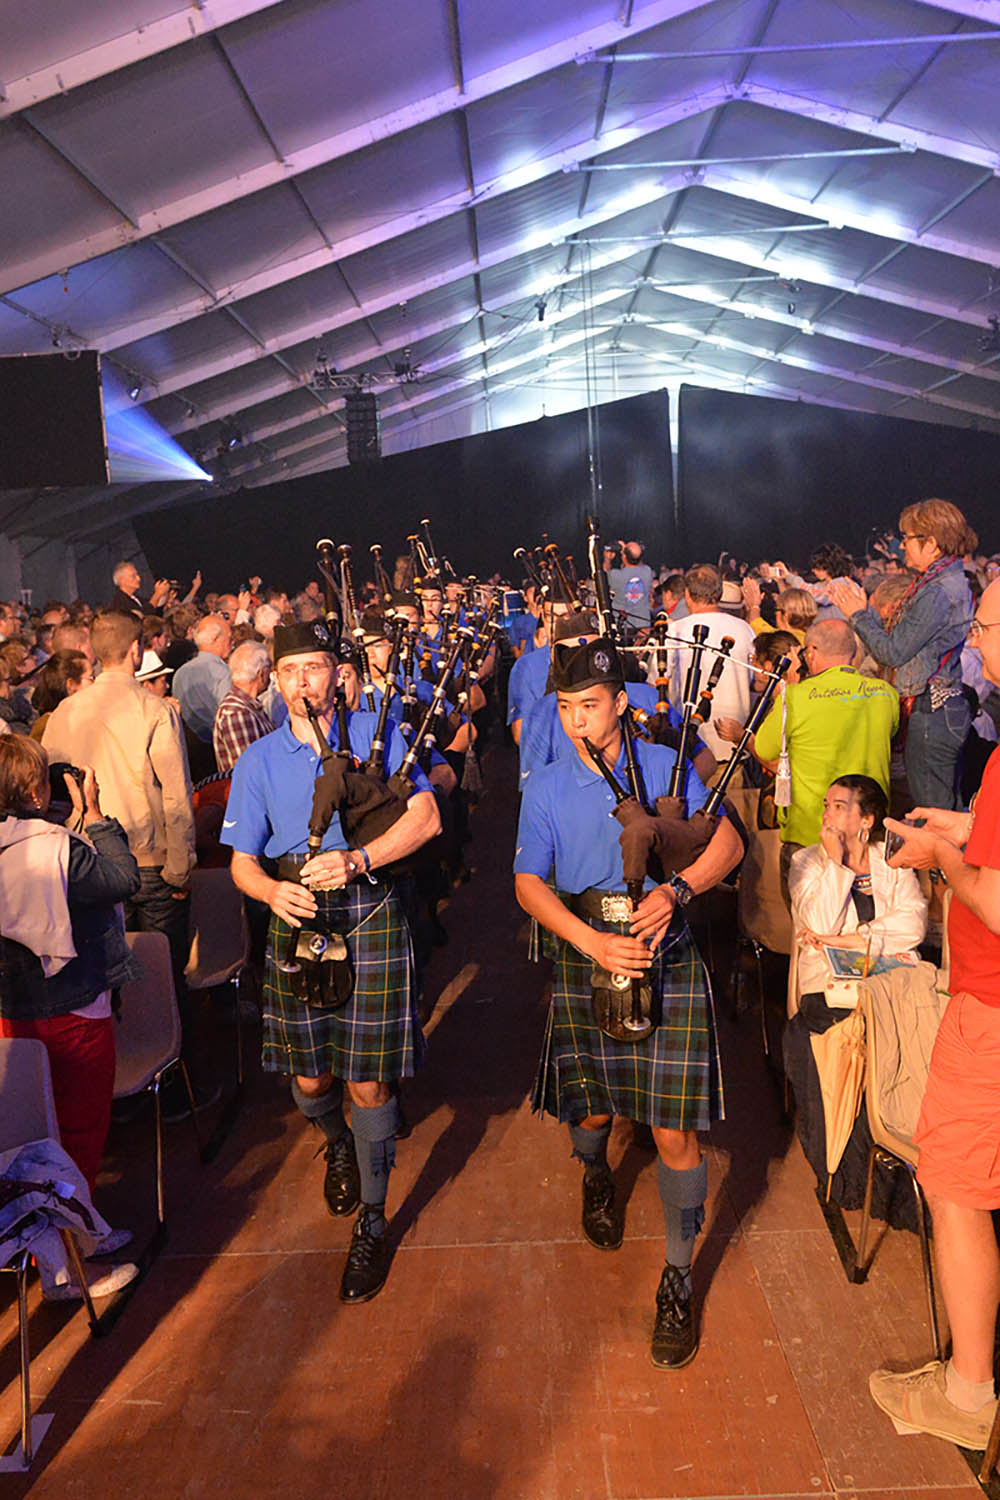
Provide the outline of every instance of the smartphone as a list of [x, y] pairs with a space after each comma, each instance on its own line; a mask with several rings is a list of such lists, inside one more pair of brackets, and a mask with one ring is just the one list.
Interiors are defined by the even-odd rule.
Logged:
[[[902, 848], [905, 841], [903, 835], [891, 830], [887, 830], [884, 845], [884, 856], [887, 861]], [[921, 827], [925, 825], [926, 819], [922, 818], [913, 819], [909, 818], [902, 820], [906, 825], [912, 827]]]

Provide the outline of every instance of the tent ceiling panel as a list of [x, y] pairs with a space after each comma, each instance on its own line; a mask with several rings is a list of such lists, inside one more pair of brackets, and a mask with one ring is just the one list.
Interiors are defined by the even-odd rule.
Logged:
[[[9, 302], [0, 304], [0, 352], [48, 351], [55, 337], [87, 340], [140, 376], [154, 416], [193, 450], [215, 451], [223, 418], [238, 417], [246, 442], [227, 457], [235, 485], [344, 462], [342, 394], [307, 389], [320, 350], [346, 376], [389, 375], [407, 359], [419, 372], [414, 384], [376, 384], [386, 453], [586, 403], [585, 349], [598, 400], [686, 380], [1000, 430], [1000, 359], [978, 347], [1000, 305], [1000, 189], [991, 177], [1000, 147], [1000, 41], [854, 46], [864, 38], [927, 38], [1000, 25], [1000, 4], [868, 0], [858, 14], [825, 0], [657, 0], [621, 6], [616, 1], [440, 0], [420, 7], [397, 0], [221, 0], [192, 12], [184, 40], [178, 0], [98, 0], [78, 8], [43, 0], [15, 17], [0, 66], [12, 91], [0, 101], [0, 194], [15, 207], [0, 231]], [[79, 504], [46, 498], [44, 515], [91, 535], [137, 509], [191, 493], [184, 485], [95, 492]], [[631, 63], [630, 50], [676, 55]]]
[[286, 0], [285, 4], [241, 22], [224, 32], [226, 49], [241, 80], [280, 152], [284, 155], [398, 109], [404, 109], [415, 100], [454, 87], [445, 4], [414, 4], [409, 0], [380, 0], [376, 14], [368, 0]]
[[95, 330], [103, 330], [130, 308], [140, 308], [145, 312], [165, 312], [181, 298], [197, 293], [197, 284], [151, 242], [127, 248], [74, 267], [64, 277], [53, 276], [20, 289], [12, 295], [12, 300], [56, 326], [67, 328], [89, 344]]
[[96, 234], [115, 229], [121, 217], [81, 176], [21, 120], [6, 123], [0, 133], [0, 200], [4, 205], [0, 273], [6, 290], [21, 284], [23, 278], [7, 269], [31, 258], [36, 245], [49, 243], [55, 232], [66, 249], [60, 269], [68, 268], [80, 257], [72, 247]]
[[178, 9], [177, 0], [88, 0], [86, 5], [66, 5], [65, 0], [33, 0], [32, 6], [5, 6], [3, 21], [3, 77], [5, 82], [23, 77], [61, 60], [92, 49], [134, 30], [166, 17]]
[[294, 260], [308, 252], [320, 249], [324, 242], [294, 186], [283, 183], [162, 231], [158, 238], [197, 271], [212, 289], [233, 288], [276, 262]]
[[378, 142], [363, 153], [349, 156], [305, 174], [297, 182], [307, 206], [331, 240], [342, 241], [404, 215], [424, 212], [432, 205], [462, 198], [467, 188], [460, 133], [455, 115], [435, 119], [388, 141]]
[[114, 75], [37, 106], [28, 116], [86, 172], [91, 171], [131, 215], [149, 213], [161, 203], [208, 188], [221, 179], [244, 174], [274, 158], [274, 152], [213, 40], [203, 38], [163, 56], [146, 60]]

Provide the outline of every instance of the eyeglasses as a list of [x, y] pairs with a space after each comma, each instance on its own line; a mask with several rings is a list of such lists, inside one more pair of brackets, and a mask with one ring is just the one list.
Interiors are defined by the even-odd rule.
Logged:
[[927, 538], [922, 534], [910, 533], [901, 533], [901, 539], [904, 543], [911, 540], [922, 541]]
[[993, 628], [1000, 626], [1000, 621], [994, 622], [985, 622], [974, 616], [969, 628], [969, 636], [977, 635], [985, 632]]

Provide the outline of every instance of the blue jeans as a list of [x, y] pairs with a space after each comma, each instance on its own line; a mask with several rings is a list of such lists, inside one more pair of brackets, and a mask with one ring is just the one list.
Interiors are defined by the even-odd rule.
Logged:
[[914, 805], [953, 809], [962, 806], [958, 789], [961, 754], [971, 726], [971, 712], [964, 694], [946, 700], [937, 711], [925, 712], [915, 708], [908, 720], [905, 749], [905, 764], [909, 789]]

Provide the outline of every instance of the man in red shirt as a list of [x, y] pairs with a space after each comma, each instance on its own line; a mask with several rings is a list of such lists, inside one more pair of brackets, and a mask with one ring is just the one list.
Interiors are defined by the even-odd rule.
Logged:
[[[900, 1375], [879, 1370], [870, 1377], [870, 1394], [901, 1430], [925, 1431], [972, 1449], [985, 1449], [996, 1410], [993, 1380], [994, 1335], [1000, 1296], [1000, 1258], [990, 1213], [1000, 1207], [1000, 749], [992, 754], [970, 813], [918, 807], [911, 816], [927, 818], [922, 829], [886, 820], [886, 826], [905, 835], [905, 845], [890, 865], [942, 870], [953, 892], [948, 928], [951, 953], [950, 998], [936, 1041], [915, 1141], [921, 1150], [917, 1176], [931, 1206], [939, 1280], [952, 1334], [952, 1357]], [[981, 653], [984, 676], [1000, 685], [1000, 582], [993, 582], [981, 597], [968, 642]]]

